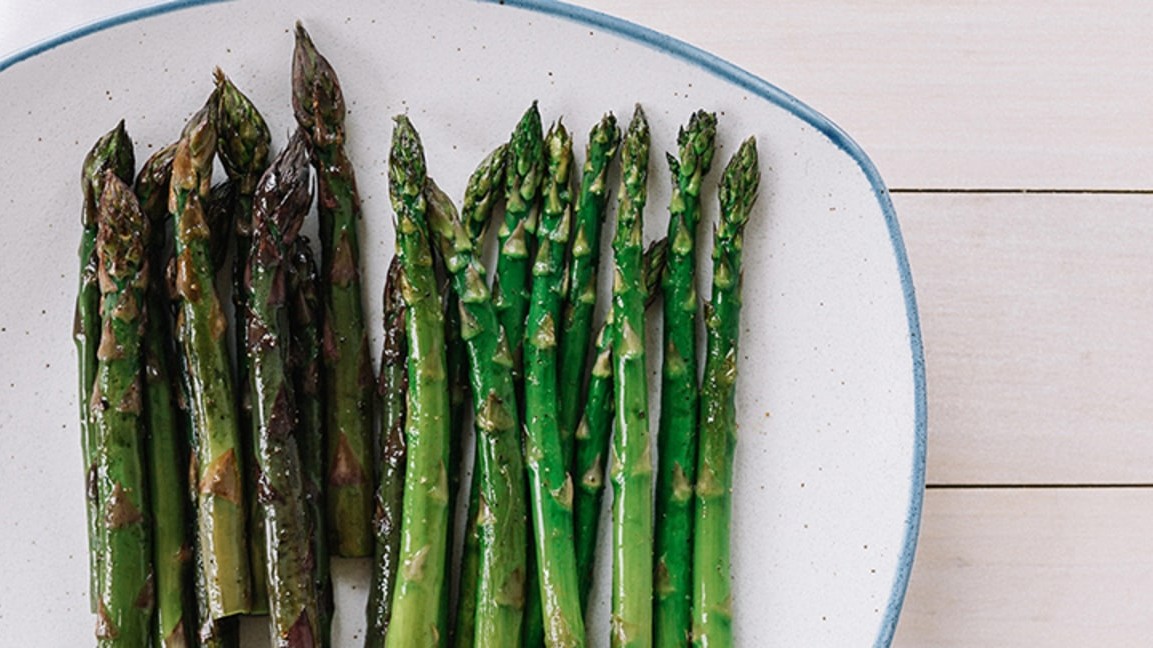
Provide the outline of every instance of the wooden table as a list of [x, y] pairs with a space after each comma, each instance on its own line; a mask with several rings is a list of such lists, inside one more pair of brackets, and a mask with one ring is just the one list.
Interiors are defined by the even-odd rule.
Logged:
[[690, 0], [582, 0], [582, 4], [632, 20], [698, 45], [778, 85], [830, 117], [854, 137], [875, 161], [891, 190], [909, 254], [923, 328], [929, 400], [928, 486], [916, 562], [894, 646], [1149, 646], [1153, 631], [1153, 287], [1153, 4], [1144, 0], [1009, 3], [978, 0], [911, 2], [854, 0], [820, 3], [725, 2], [721, 6]]
[[[891, 189], [910, 257], [922, 322], [929, 391], [928, 491], [914, 572], [894, 645], [900, 648], [943, 646], [1148, 646], [1153, 627], [1153, 389], [1153, 123], [1153, 2], [1134, 0], [1044, 2], [845, 0], [821, 3], [678, 0], [580, 0], [580, 4], [647, 25], [716, 53], [792, 93], [838, 123], [869, 152]], [[66, 1], [52, 10], [21, 0], [0, 29], [0, 50], [7, 51], [82, 21], [149, 3], [145, 0]]]

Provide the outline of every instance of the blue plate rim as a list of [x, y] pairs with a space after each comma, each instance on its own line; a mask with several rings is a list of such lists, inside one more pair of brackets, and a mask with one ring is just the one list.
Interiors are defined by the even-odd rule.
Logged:
[[[477, 0], [486, 3], [512, 6], [588, 25], [647, 46], [696, 66], [788, 111], [820, 132], [855, 161], [868, 180], [884, 216], [898, 267], [906, 311], [914, 382], [915, 434], [910, 502], [906, 517], [905, 535], [886, 609], [873, 648], [887, 648], [891, 644], [910, 578], [918, 539], [923, 506], [927, 436], [927, 397], [923, 345], [912, 277], [903, 238], [888, 190], [877, 169], [864, 151], [850, 136], [828, 118], [778, 87], [702, 49], [652, 29], [593, 10], [554, 0]], [[105, 29], [190, 7], [229, 2], [233, 0], [171, 0], [99, 20], [60, 34], [0, 58], [0, 72], [46, 51]]]

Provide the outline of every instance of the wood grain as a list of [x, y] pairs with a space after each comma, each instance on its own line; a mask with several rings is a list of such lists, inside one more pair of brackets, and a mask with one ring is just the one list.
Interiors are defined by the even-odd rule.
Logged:
[[918, 553], [908, 594], [894, 643], [894, 648], [931, 648], [1053, 646], [1108, 646], [1113, 648], [1146, 647], [1153, 632], [1153, 552], [1149, 552], [1149, 539], [1153, 533], [1153, 490], [1125, 489], [1058, 489], [928, 490]]
[[893, 196], [907, 245], [918, 299], [926, 354], [930, 431], [929, 484], [1083, 484], [1150, 483], [1153, 479], [1147, 458], [1153, 455], [1153, 399], [1149, 398], [1150, 371], [1153, 366], [1153, 266], [1153, 195], [1070, 195], [906, 194]]
[[1083, 0], [1050, 4], [1036, 0], [1008, 3], [985, 0], [937, 0], [930, 2], [847, 0], [817, 3], [771, 3], [737, 0], [716, 3], [693, 0], [581, 0], [582, 5], [640, 23], [699, 46], [779, 86], [830, 117], [855, 138], [872, 157], [890, 186], [906, 188], [1141, 188], [1153, 186], [1153, 128], [1146, 127], [1153, 94], [1153, 39], [1153, 4], [1142, 0]]

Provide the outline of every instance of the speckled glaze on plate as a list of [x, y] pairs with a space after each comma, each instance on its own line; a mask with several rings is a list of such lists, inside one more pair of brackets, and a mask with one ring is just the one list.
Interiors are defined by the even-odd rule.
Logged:
[[[637, 101], [645, 106], [654, 133], [646, 234], [655, 239], [665, 227], [669, 183], [661, 153], [675, 150], [676, 129], [699, 107], [719, 113], [718, 170], [746, 135], [757, 135], [763, 166], [761, 198], [747, 232], [733, 541], [735, 636], [743, 646], [887, 646], [891, 640], [913, 560], [923, 492], [926, 421], [923, 360], [912, 282], [895, 214], [880, 176], [861, 150], [831, 122], [786, 93], [706, 53], [641, 27], [564, 4], [527, 0], [505, 3], [348, 1], [337, 10], [301, 0], [191, 1], [164, 4], [66, 34], [0, 62], [0, 123], [6, 124], [4, 171], [0, 176], [0, 223], [9, 234], [0, 241], [0, 469], [1, 569], [9, 586], [0, 589], [0, 636], [21, 645], [81, 645], [91, 642], [84, 536], [83, 475], [76, 419], [74, 350], [70, 339], [79, 235], [79, 163], [94, 139], [124, 118], [141, 160], [172, 139], [210, 91], [212, 66], [219, 65], [258, 103], [281, 145], [293, 126], [288, 89], [293, 22], [300, 18], [340, 73], [349, 107], [349, 140], [364, 199], [363, 243], [366, 294], [375, 348], [379, 344], [380, 290], [393, 241], [384, 170], [393, 114], [406, 112], [425, 138], [430, 170], [456, 198], [475, 163], [506, 136], [528, 103], [538, 99], [546, 122], [563, 117], [583, 151], [584, 133], [605, 110], [626, 119]], [[368, 568], [361, 561], [336, 561], [338, 612], [334, 628], [339, 647], [360, 644]], [[607, 645], [607, 562], [602, 560], [591, 628], [592, 645]], [[706, 249], [716, 210], [715, 182], [708, 183], [702, 240]], [[659, 322], [649, 331], [653, 376], [659, 366]], [[246, 645], [266, 630], [256, 621], [245, 624]]]

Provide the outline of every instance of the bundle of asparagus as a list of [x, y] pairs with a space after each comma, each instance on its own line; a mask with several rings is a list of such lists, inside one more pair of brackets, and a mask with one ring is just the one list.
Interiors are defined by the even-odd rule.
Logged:
[[[271, 133], [253, 103], [218, 70], [212, 97], [186, 124], [177, 142], [151, 156], [135, 178], [133, 148], [123, 122], [96, 142], [83, 164], [83, 220], [75, 337], [79, 360], [82, 444], [86, 467], [92, 605], [100, 646], [237, 646], [237, 616], [267, 614], [273, 646], [329, 646], [333, 608], [329, 556], [373, 557], [365, 646], [584, 646], [590, 642], [586, 621], [603, 493], [612, 480], [612, 646], [732, 645], [729, 551], [743, 235], [761, 178], [754, 139], [745, 140], [720, 177], [711, 298], [703, 312], [707, 358], [698, 384], [696, 256], [702, 189], [716, 149], [716, 115], [698, 110], [677, 136], [678, 156], [667, 155], [673, 186], [666, 238], [643, 248], [651, 131], [639, 105], [623, 137], [611, 112], [591, 128], [578, 182], [572, 138], [559, 118], [545, 135], [536, 102], [470, 176], [460, 210], [430, 176], [422, 140], [406, 115], [395, 118], [388, 174], [397, 243], [384, 288], [384, 339], [378, 379], [373, 371], [362, 309], [358, 198], [353, 163], [345, 151], [344, 98], [334, 69], [298, 23], [290, 95], [298, 128], [271, 163]], [[645, 331], [648, 306], [664, 294], [658, 453], [652, 450]], [[594, 326], [602, 232], [609, 210], [608, 177], [620, 150], [620, 180], [615, 217], [612, 298], [602, 324]], [[476, 438], [461, 561], [453, 563], [454, 519], [469, 420]], [[301, 232], [316, 181], [321, 267]], [[481, 251], [495, 219], [498, 249], [491, 291]], [[219, 159], [228, 179], [212, 186], [214, 160]], [[230, 282], [216, 279], [231, 258]]]

